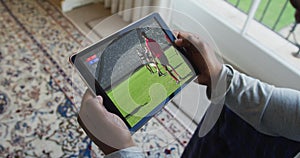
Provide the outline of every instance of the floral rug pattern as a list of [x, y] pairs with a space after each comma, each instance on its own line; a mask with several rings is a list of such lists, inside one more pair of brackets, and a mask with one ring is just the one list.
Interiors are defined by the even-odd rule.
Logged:
[[[68, 57], [81, 48], [88, 46], [90, 42], [56, 7], [46, 0], [0, 0], [0, 106], [0, 157], [101, 157], [102, 153], [90, 140], [79, 126], [77, 122], [76, 118], [80, 103], [80, 98], [86, 88], [72, 67], [68, 62]], [[143, 148], [147, 156], [152, 157], [179, 157], [191, 135], [168, 111], [164, 109], [154, 118], [134, 135], [135, 140], [139, 146]]]

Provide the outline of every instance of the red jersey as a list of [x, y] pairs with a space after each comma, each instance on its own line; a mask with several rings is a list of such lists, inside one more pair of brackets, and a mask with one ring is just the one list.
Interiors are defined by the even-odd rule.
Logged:
[[154, 56], [157, 58], [160, 58], [163, 54], [164, 53], [159, 44], [154, 40], [150, 38], [147, 38], [146, 41], [146, 45], [148, 49], [153, 55]]

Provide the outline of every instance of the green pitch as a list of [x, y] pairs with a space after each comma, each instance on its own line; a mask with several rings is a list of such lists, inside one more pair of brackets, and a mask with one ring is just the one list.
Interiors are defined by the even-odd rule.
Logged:
[[[256, 20], [260, 20], [262, 17], [264, 13], [265, 13], [265, 14], [261, 22], [262, 23], [266, 25], [270, 28], [274, 28], [273, 27], [276, 23], [278, 16], [279, 18], [281, 7], [282, 9], [286, 2], [286, 0], [280, 0], [270, 1], [270, 3], [268, 9], [264, 12], [266, 10], [264, 10], [267, 5], [269, 1], [270, 0], [261, 0], [260, 4], [256, 12], [255, 17]], [[283, 28], [286, 27], [291, 24], [295, 21], [294, 16], [295, 10], [292, 5], [291, 5], [288, 1], [286, 10], [283, 13], [274, 31], [278, 31]], [[247, 13], [249, 12], [252, 2], [252, 0], [244, 0], [238, 2], [238, 8]], [[237, 4], [237, 0], [228, 0], [229, 3], [233, 4]]]
[[[111, 90], [107, 92], [109, 97], [111, 98], [114, 103], [119, 109], [122, 114], [127, 120], [132, 127], [143, 118], [149, 114], [156, 106], [164, 101], [166, 97], [173, 93], [175, 90], [179, 88], [181, 83], [183, 83], [191, 78], [193, 73], [189, 67], [183, 60], [181, 56], [177, 53], [173, 47], [171, 47], [165, 51], [165, 55], [166, 55], [170, 63], [175, 69], [183, 79], [181, 80], [180, 84], [176, 84], [175, 80], [167, 73], [163, 67], [159, 64], [161, 71], [166, 75], [159, 77], [157, 73], [151, 74], [144, 66], [130, 76], [129, 78], [118, 85]], [[154, 67], [152, 69], [156, 71]]]

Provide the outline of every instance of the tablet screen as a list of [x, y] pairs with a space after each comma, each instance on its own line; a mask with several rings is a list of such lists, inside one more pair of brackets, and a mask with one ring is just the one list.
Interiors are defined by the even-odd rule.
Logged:
[[[172, 42], [175, 38], [167, 28], [158, 14], [152, 15], [122, 30], [103, 40], [89, 48], [82, 51], [76, 57], [78, 62], [74, 63], [76, 67], [85, 67], [78, 70], [85, 80], [87, 76], [92, 76], [105, 92], [120, 113], [122, 118], [131, 129], [135, 130], [139, 128], [155, 114], [176, 94], [188, 83], [195, 78], [195, 74], [192, 68], [178, 49], [174, 47]], [[96, 85], [88, 83], [90, 87]], [[88, 73], [92, 75], [85, 75]]]

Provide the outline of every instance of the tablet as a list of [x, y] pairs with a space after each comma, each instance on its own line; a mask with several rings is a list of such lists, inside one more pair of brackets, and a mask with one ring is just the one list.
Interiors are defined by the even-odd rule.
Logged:
[[192, 65], [188, 62], [184, 56], [184, 49], [178, 48], [174, 45], [175, 37], [158, 13], [153, 13], [145, 17], [116, 32], [108, 37], [78, 52], [70, 57], [70, 61], [75, 67], [91, 91], [96, 95], [101, 95], [103, 98], [103, 104], [107, 110], [119, 116], [125, 123], [131, 132], [135, 132], [157, 113], [196, 76]]

